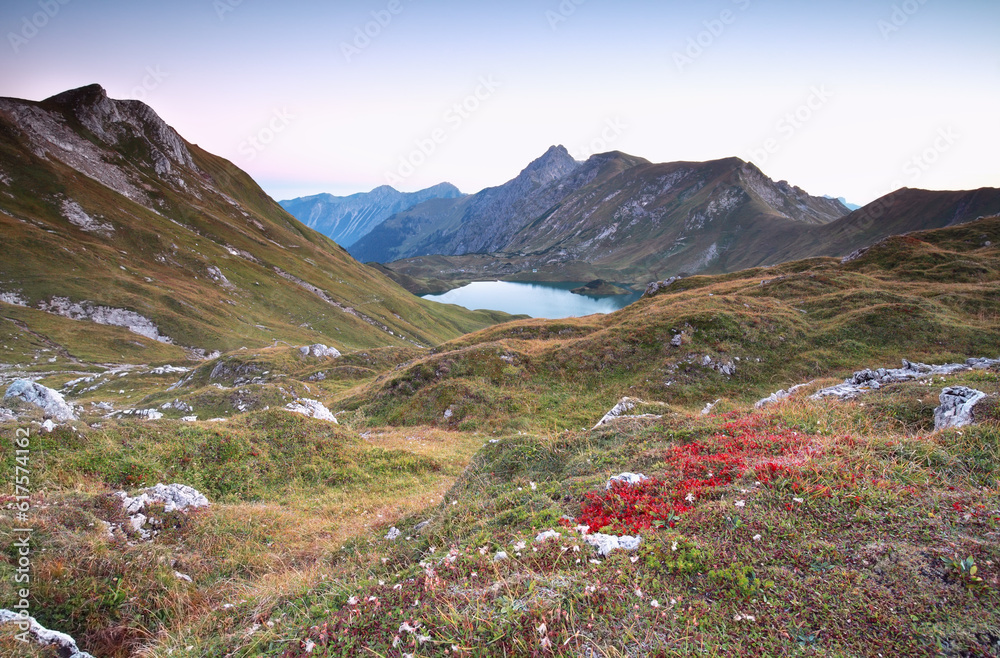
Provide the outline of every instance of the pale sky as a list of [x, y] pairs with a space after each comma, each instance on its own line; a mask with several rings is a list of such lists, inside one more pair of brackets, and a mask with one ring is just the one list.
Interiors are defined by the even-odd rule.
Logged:
[[619, 150], [657, 162], [740, 157], [816, 195], [829, 194], [864, 204], [901, 185], [940, 190], [1000, 186], [1000, 2], [990, 0], [913, 0], [814, 2], [783, 0], [648, 1], [632, 0], [509, 0], [499, 4], [436, 0], [349, 0], [340, 2], [237, 0], [6, 0], [0, 8], [0, 95], [38, 100], [73, 87], [98, 82], [115, 98], [144, 99], [187, 139], [247, 170], [276, 200], [323, 192], [346, 195], [389, 183], [406, 192], [448, 181], [468, 193], [505, 182], [553, 144], [564, 144], [579, 160], [596, 151]]

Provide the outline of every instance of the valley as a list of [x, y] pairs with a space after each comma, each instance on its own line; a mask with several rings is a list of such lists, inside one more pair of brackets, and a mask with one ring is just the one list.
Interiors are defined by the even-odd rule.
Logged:
[[[365, 266], [328, 238], [294, 219], [236, 166], [187, 142], [142, 102], [113, 100], [96, 84], [36, 102], [0, 98], [0, 472], [16, 486], [2, 492], [1, 535], [25, 542], [27, 556], [6, 544], [0, 567], [0, 654], [40, 657], [648, 655], [989, 656], [1000, 650], [1000, 223], [996, 190], [933, 192], [905, 189], [857, 211], [769, 178], [740, 159], [660, 165], [613, 151], [580, 163], [555, 146], [509, 184], [474, 195], [430, 199], [391, 217], [351, 249], [405, 260]], [[480, 279], [576, 281], [578, 296], [644, 291], [636, 302], [610, 313], [550, 320], [466, 309], [414, 297]], [[24, 628], [13, 610], [22, 600], [35, 623]]]

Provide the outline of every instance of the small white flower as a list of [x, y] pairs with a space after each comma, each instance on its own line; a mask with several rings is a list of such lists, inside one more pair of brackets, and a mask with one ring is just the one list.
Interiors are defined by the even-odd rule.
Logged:
[[762, 537], [763, 536], [759, 534], [755, 534], [753, 538], [754, 541], [757, 542], [761, 541]]
[[403, 622], [398, 629], [398, 633], [408, 633], [412, 634], [418, 629], [407, 622]]
[[630, 558], [630, 560], [633, 564], [637, 562], [639, 559], [639, 557], [638, 556], [634, 556]]
[[552, 645], [551, 641], [546, 637], [543, 637], [540, 643], [542, 647], [546, 649], [551, 649]]
[[482, 546], [478, 551], [480, 555], [485, 555], [488, 550], [488, 547], [486, 546]]
[[514, 546], [514, 550], [519, 551], [524, 550], [526, 547], [526, 542], [522, 541], [518, 541]]
[[742, 508], [745, 507], [746, 502], [744, 501], [746, 500], [740, 500], [735, 502], [735, 506], [738, 508]]
[[535, 482], [531, 482], [530, 485], [531, 490], [533, 491], [537, 490], [537, 485]]
[[671, 550], [674, 552], [678, 551], [678, 542], [676, 541], [675, 540], [672, 544]]
[[695, 496], [693, 492], [689, 492], [685, 498], [686, 501], [691, 503], [695, 502]]
[[537, 628], [538, 633], [543, 636], [547, 634], [547, 625], [544, 622], [538, 627]]
[[795, 497], [797, 498], [793, 498], [793, 501], [796, 503], [804, 503], [804, 499]]
[[417, 635], [416, 637], [419, 643], [422, 644], [431, 640], [431, 637], [427, 635]]
[[307, 640], [305, 644], [304, 649], [306, 653], [310, 653], [314, 650], [315, 646], [316, 646], [314, 642], [310, 640]]
[[373, 596], [371, 596], [366, 600], [370, 603], [376, 602], [378, 601], [377, 597]]
[[657, 608], [661, 607], [659, 602], [655, 599], [654, 599], [650, 601], [650, 603], [651, 607], [656, 608]]
[[348, 605], [353, 606], [357, 605], [359, 601], [358, 601], [357, 597], [353, 596], [348, 599], [347, 604]]
[[638, 587], [635, 591], [635, 595], [639, 598], [641, 599], [644, 598], [644, 595], [640, 588], [639, 590]]
[[588, 561], [592, 564], [599, 565], [603, 563], [600, 560], [592, 559]]

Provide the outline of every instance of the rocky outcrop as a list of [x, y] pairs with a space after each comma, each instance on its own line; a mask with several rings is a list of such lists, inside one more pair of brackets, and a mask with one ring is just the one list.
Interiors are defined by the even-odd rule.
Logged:
[[666, 289], [674, 283], [682, 279], [682, 277], [677, 276], [661, 281], [650, 283], [647, 287], [644, 293], [643, 297], [650, 297], [654, 296], [662, 290]]
[[300, 347], [299, 351], [303, 358], [307, 358], [328, 359], [341, 357], [341, 352], [334, 348], [321, 344], [316, 344], [309, 346]]
[[945, 388], [940, 395], [940, 406], [936, 408], [934, 413], [935, 423], [935, 430], [963, 427], [974, 423], [973, 410], [977, 404], [988, 397], [985, 393], [968, 387], [959, 386]]
[[40, 310], [75, 320], [88, 320], [103, 325], [122, 327], [126, 328], [132, 332], [163, 343], [172, 344], [173, 340], [167, 336], [161, 335], [155, 323], [151, 320], [134, 311], [97, 305], [87, 301], [76, 303], [65, 297], [53, 297], [49, 302], [43, 301], [37, 305]]
[[[166, 485], [159, 483], [153, 487], [144, 490], [134, 497], [129, 497], [125, 491], [120, 491], [115, 494], [122, 502], [122, 506], [129, 519], [129, 526], [145, 540], [151, 539], [157, 532], [156, 528], [150, 529], [146, 526], [151, 520], [144, 512], [150, 504], [163, 504], [165, 513], [170, 513], [176, 511], [184, 512], [193, 508], [209, 507], [210, 503], [206, 497], [192, 487], [180, 484]], [[109, 529], [112, 537], [116, 526], [112, 525]]]
[[869, 391], [876, 390], [887, 384], [903, 382], [926, 377], [942, 376], [975, 369], [983, 369], [1000, 366], [1000, 359], [969, 359], [963, 364], [928, 365], [904, 360], [902, 368], [892, 369], [865, 370], [857, 372], [843, 383], [832, 387], [825, 388], [812, 395], [810, 399], [818, 400], [827, 397], [834, 397], [841, 400], [849, 400]]
[[0, 624], [12, 623], [18, 626], [26, 641], [28, 635], [32, 635], [39, 646], [47, 648], [54, 648], [58, 656], [62, 658], [95, 658], [90, 654], [80, 650], [72, 637], [64, 633], [47, 629], [36, 621], [33, 617], [6, 609], [0, 609]]
[[807, 383], [797, 385], [785, 390], [780, 390], [768, 397], [760, 400], [755, 403], [755, 408], [760, 409], [784, 400], [789, 398], [800, 389], [807, 387], [813, 383], [812, 381]]
[[54, 390], [32, 381], [24, 379], [17, 379], [9, 386], [3, 399], [19, 399], [28, 404], [41, 408], [46, 417], [58, 421], [76, 420], [77, 417], [71, 405], [67, 403], [61, 394]]
[[328, 408], [319, 401], [303, 398], [291, 403], [287, 404], [285, 408], [289, 411], [300, 414], [320, 420], [331, 422], [337, 424], [338, 422], [334, 415], [330, 412]]

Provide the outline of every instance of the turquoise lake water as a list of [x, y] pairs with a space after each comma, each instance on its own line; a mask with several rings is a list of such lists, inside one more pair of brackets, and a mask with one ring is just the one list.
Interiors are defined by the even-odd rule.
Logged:
[[527, 283], [494, 281], [490, 282], [474, 282], [466, 286], [438, 295], [428, 295], [423, 298], [433, 301], [459, 305], [472, 310], [486, 309], [502, 311], [513, 314], [522, 314], [537, 318], [556, 319], [614, 312], [639, 299], [642, 293], [610, 297], [593, 297], [574, 294], [569, 291], [585, 284], [579, 283]]

